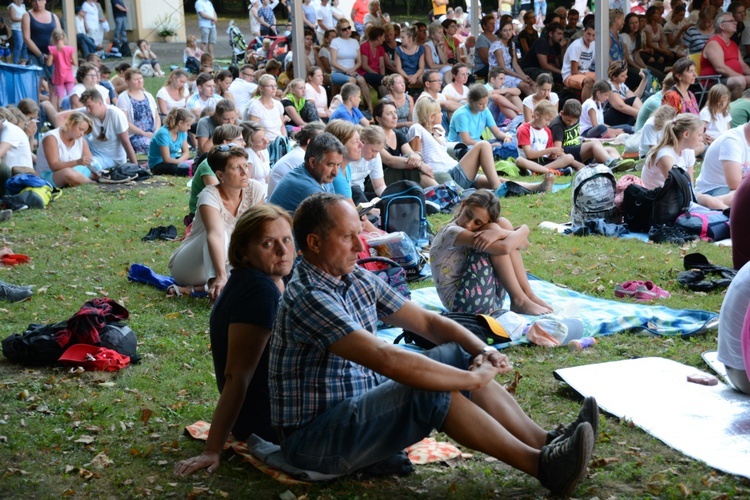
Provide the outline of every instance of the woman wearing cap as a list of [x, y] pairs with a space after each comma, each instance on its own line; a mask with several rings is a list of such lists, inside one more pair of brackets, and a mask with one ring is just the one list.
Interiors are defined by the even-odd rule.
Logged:
[[219, 185], [206, 186], [198, 196], [196, 213], [190, 233], [171, 256], [168, 265], [176, 284], [169, 289], [168, 294], [177, 296], [194, 292], [207, 291], [211, 300], [216, 300], [227, 282], [227, 248], [230, 236], [239, 217], [252, 206], [262, 204], [265, 194], [265, 188], [258, 182], [248, 178], [248, 154], [245, 149], [231, 145], [214, 146], [208, 154], [208, 163], [218, 179]]
[[284, 285], [283, 278], [291, 272], [294, 259], [295, 247], [291, 230], [291, 218], [284, 210], [274, 205], [262, 205], [249, 209], [238, 221], [229, 244], [228, 257], [232, 270], [229, 280], [213, 309], [210, 322], [210, 334], [215, 373], [220, 396], [211, 424], [211, 430], [202, 454], [179, 462], [174, 467], [175, 474], [185, 476], [202, 469], [213, 473], [219, 465], [224, 444], [231, 433], [235, 439], [245, 441], [252, 433], [270, 442], [276, 442], [276, 435], [271, 426], [268, 380], [268, 366], [269, 352], [267, 347]]

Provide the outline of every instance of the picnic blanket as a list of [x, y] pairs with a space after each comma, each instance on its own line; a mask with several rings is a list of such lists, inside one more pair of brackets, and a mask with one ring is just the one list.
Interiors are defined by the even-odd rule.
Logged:
[[[565, 318], [579, 318], [585, 323], [583, 337], [605, 336], [623, 332], [645, 332], [662, 336], [680, 336], [684, 338], [703, 333], [718, 326], [718, 314], [700, 310], [682, 310], [659, 306], [646, 305], [639, 303], [598, 298], [558, 286], [529, 274], [530, 285], [535, 293], [552, 306], [556, 315]], [[434, 287], [427, 287], [412, 291], [411, 299], [426, 309], [438, 312], [445, 311]], [[392, 342], [401, 332], [400, 329], [380, 330], [377, 335]], [[504, 346], [529, 343], [525, 336]], [[510, 308], [509, 298], [506, 297], [505, 307]], [[531, 322], [537, 317], [529, 316]]]
[[[572, 228], [572, 222], [561, 223], [557, 223], [549, 221], [544, 221], [539, 224], [539, 228], [556, 232], [560, 234], [565, 234], [565, 231]], [[629, 232], [618, 237], [620, 238], [633, 239], [645, 242], [649, 242], [648, 233]], [[713, 242], [714, 246], [732, 247], [731, 237], [723, 240]]]
[[[262, 439], [253, 434], [246, 442], [236, 440], [230, 435], [224, 446], [224, 450], [231, 449], [252, 465], [262, 472], [285, 484], [305, 484], [312, 482], [329, 481], [339, 476], [303, 470], [288, 464], [284, 458], [279, 446]], [[435, 462], [446, 461], [465, 455], [453, 444], [445, 442], [440, 442], [428, 437], [406, 449], [410, 461], [415, 465], [422, 465]], [[185, 432], [194, 439], [203, 441], [207, 440], [210, 430], [210, 423], [203, 421], [199, 421], [185, 427]]]
[[594, 396], [601, 409], [617, 417], [626, 419], [674, 449], [724, 472], [750, 478], [750, 428], [747, 424], [750, 419], [750, 396], [742, 394], [722, 383], [711, 387], [688, 382], [686, 376], [699, 372], [696, 368], [663, 358], [650, 357], [581, 366], [556, 370], [555, 377], [564, 381], [583, 396]]

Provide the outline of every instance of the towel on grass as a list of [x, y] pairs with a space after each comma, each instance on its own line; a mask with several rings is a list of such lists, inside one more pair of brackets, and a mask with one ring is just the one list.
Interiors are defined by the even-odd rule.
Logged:
[[[304, 484], [310, 482], [328, 481], [340, 477], [336, 475], [324, 474], [313, 471], [303, 470], [287, 463], [281, 451], [280, 446], [266, 441], [253, 434], [249, 438], [247, 442], [237, 441], [230, 435], [223, 449], [231, 449], [262, 472], [285, 484]], [[420, 465], [449, 460], [463, 455], [456, 446], [446, 442], [439, 442], [432, 438], [427, 438], [407, 448], [408, 457], [413, 464]], [[199, 421], [185, 427], [186, 433], [194, 439], [203, 441], [207, 440], [210, 429], [210, 423], [203, 421]]]
[[[530, 285], [535, 294], [552, 306], [557, 316], [565, 318], [579, 318], [585, 323], [583, 337], [605, 336], [623, 332], [645, 332], [662, 336], [681, 336], [685, 338], [702, 333], [718, 326], [718, 315], [712, 312], [697, 310], [682, 310], [659, 306], [646, 305], [639, 303], [598, 298], [558, 286], [529, 274]], [[437, 312], [445, 311], [434, 286], [413, 290], [411, 300], [427, 309]], [[391, 341], [400, 333], [400, 329], [379, 330], [378, 336]], [[505, 345], [529, 344], [525, 336], [518, 340]], [[510, 308], [509, 298], [506, 298], [505, 308]], [[537, 317], [527, 316], [531, 323]]]

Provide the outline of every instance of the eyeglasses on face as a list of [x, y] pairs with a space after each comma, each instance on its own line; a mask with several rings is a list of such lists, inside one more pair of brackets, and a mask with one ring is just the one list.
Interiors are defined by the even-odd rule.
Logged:
[[216, 150], [220, 152], [227, 152], [234, 148], [238, 148], [241, 147], [234, 143], [230, 143], [228, 144], [224, 144], [217, 146], [216, 145]]
[[347, 31], [351, 30], [351, 26], [346, 26], [348, 27], [343, 27], [339, 29], [342, 31]]

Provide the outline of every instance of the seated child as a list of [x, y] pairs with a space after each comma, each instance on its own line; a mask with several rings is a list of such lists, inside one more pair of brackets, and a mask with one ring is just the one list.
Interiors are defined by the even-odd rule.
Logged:
[[[662, 187], [672, 168], [676, 167], [685, 170], [688, 174], [692, 183], [695, 160], [694, 148], [703, 143], [703, 124], [699, 117], [691, 113], [678, 114], [673, 120], [667, 122], [664, 128], [663, 136], [657, 145], [651, 148], [648, 152], [641, 176], [644, 185], [648, 190]], [[701, 206], [716, 210], [725, 210], [728, 206], [719, 198], [704, 194], [694, 192], [694, 197]]]
[[496, 139], [505, 143], [513, 142], [512, 136], [501, 131], [497, 126], [491, 112], [487, 108], [489, 101], [489, 92], [483, 84], [473, 84], [470, 89], [468, 95], [468, 103], [458, 108], [454, 113], [450, 121], [448, 136], [448, 142], [461, 142], [471, 147], [481, 140], [487, 127]]
[[530, 122], [523, 123], [517, 130], [518, 156], [516, 162], [517, 166], [533, 172], [545, 174], [549, 171], [555, 171], [560, 172], [567, 167], [572, 167], [576, 170], [583, 168], [583, 164], [575, 159], [572, 154], [566, 154], [562, 147], [554, 147], [552, 134], [548, 126], [556, 113], [555, 106], [547, 101], [542, 101], [537, 105]]
[[582, 113], [580, 121], [580, 132], [583, 137], [590, 138], [612, 138], [623, 133], [623, 130], [609, 127], [604, 123], [604, 105], [608, 100], [611, 93], [611, 85], [605, 80], [600, 80], [595, 83], [592, 90], [592, 96], [583, 103], [582, 108]]
[[531, 121], [533, 112], [537, 104], [544, 100], [551, 102], [555, 107], [555, 112], [557, 113], [559, 98], [555, 92], [552, 92], [553, 80], [552, 76], [548, 73], [540, 73], [536, 79], [536, 93], [528, 95], [522, 102], [523, 106], [524, 123]]
[[709, 144], [718, 136], [730, 128], [731, 116], [729, 112], [730, 94], [728, 87], [721, 84], [717, 84], [712, 86], [708, 94], [707, 105], [700, 111], [700, 117], [706, 127], [704, 137], [706, 144]]
[[661, 141], [663, 134], [663, 130], [667, 122], [674, 119], [677, 114], [676, 109], [671, 106], [662, 106], [648, 119], [642, 129], [641, 138], [639, 145], [639, 158], [645, 158], [651, 148]]
[[571, 154], [576, 161], [586, 164], [593, 159], [597, 163], [604, 164], [613, 170], [626, 170], [633, 167], [635, 163], [633, 160], [622, 160], [619, 153], [614, 147], [605, 146], [597, 141], [582, 141], [579, 131], [579, 121], [582, 111], [581, 103], [575, 99], [568, 99], [565, 103], [561, 112], [551, 121], [549, 126], [553, 141], [553, 146], [557, 148], [562, 147], [565, 154]]
[[540, 315], [553, 312], [551, 306], [535, 295], [529, 284], [520, 251], [528, 247], [529, 228], [524, 224], [515, 230], [508, 219], [500, 217], [500, 202], [493, 192], [480, 188], [461, 203], [453, 220], [440, 230], [433, 240], [430, 253], [430, 264], [436, 288], [442, 303], [450, 311], [477, 314], [492, 314], [502, 309], [506, 292], [510, 295], [512, 311], [523, 314]]
[[490, 99], [489, 108], [495, 118], [497, 125], [501, 126], [506, 119], [512, 120], [518, 115], [522, 114], [522, 102], [520, 98], [521, 91], [517, 88], [508, 88], [504, 86], [505, 74], [501, 67], [495, 66], [489, 69], [487, 82], [485, 85], [489, 93]]

